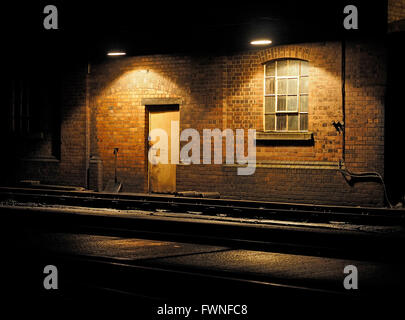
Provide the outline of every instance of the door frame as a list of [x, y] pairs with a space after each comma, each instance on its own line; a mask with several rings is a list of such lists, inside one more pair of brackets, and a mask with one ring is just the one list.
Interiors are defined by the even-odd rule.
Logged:
[[[149, 142], [148, 140], [150, 124], [150, 117], [151, 111], [160, 111], [158, 110], [165, 111], [165, 110], [178, 111], [179, 113], [179, 126], [180, 124], [180, 103], [172, 103], [174, 102], [178, 102], [178, 99], [164, 98], [166, 99], [144, 99], [147, 100], [152, 100], [150, 101], [146, 101], [150, 103], [145, 103], [146, 123], [146, 128], [145, 135], [146, 133], [145, 142], [145, 156], [146, 162], [147, 188], [147, 192], [151, 194], [150, 175], [150, 166], [148, 157], [149, 147]], [[177, 190], [177, 164], [176, 168], [175, 185]], [[169, 157], [170, 160], [170, 154]]]

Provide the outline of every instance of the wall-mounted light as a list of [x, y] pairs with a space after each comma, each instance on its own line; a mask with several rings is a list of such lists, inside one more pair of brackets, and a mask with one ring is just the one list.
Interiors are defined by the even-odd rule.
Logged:
[[262, 39], [258, 40], [254, 40], [249, 43], [252, 45], [256, 45], [261, 46], [268, 45], [272, 43], [272, 41], [268, 39]]
[[126, 55], [126, 52], [122, 51], [111, 51], [106, 54], [109, 56], [122, 56]]

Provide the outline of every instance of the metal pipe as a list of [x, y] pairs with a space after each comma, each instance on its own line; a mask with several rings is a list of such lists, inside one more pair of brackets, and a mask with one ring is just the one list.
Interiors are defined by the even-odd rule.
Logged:
[[346, 92], [345, 94], [346, 73], [346, 43], [344, 39], [342, 40], [341, 49], [341, 68], [342, 98], [342, 123], [343, 121], [342, 128], [342, 160], [345, 161], [345, 136], [346, 138], [345, 131], [346, 126], [345, 105], [345, 100]]
[[[343, 163], [339, 162], [339, 168], [338, 170], [341, 174], [349, 176], [355, 178], [377, 178], [381, 180], [383, 186], [385, 199], [390, 208], [393, 208], [393, 206], [389, 200], [384, 180], [380, 173], [376, 172], [368, 172], [354, 173], [345, 168], [345, 165], [343, 161]], [[341, 168], [343, 167], [344, 169]]]

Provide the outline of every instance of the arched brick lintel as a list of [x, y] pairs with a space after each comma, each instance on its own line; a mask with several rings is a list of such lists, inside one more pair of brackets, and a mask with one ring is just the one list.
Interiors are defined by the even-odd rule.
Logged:
[[268, 61], [285, 58], [292, 58], [310, 61], [312, 60], [311, 49], [309, 45], [285, 45], [281, 46], [271, 47], [261, 51], [259, 54], [259, 59], [260, 63], [264, 64], [268, 62]]

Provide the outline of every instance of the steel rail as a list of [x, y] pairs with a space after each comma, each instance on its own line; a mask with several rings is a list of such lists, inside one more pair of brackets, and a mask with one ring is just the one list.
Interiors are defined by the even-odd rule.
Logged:
[[225, 214], [238, 217], [261, 218], [283, 220], [312, 221], [318, 222], [331, 221], [339, 221], [369, 224], [405, 224], [405, 211], [397, 209], [367, 208], [363, 207], [326, 206], [302, 204], [253, 201], [222, 199], [194, 198], [141, 194], [125, 194], [95, 193], [83, 191], [75, 191], [40, 189], [10, 188], [0, 187], [0, 199], [4, 201], [10, 200], [21, 201], [38, 201], [49, 204], [73, 205], [122, 209], [161, 210], [169, 210], [173, 212], [200, 212], [211, 215]]

